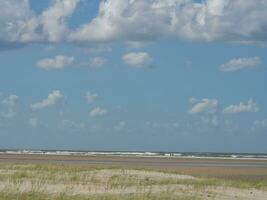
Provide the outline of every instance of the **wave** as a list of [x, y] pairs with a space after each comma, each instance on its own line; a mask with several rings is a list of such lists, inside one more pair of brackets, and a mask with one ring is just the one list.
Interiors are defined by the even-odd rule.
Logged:
[[0, 149], [0, 154], [21, 154], [44, 155], [53, 155], [86, 156], [125, 156], [148, 157], [165, 157], [188, 158], [206, 158], [229, 159], [266, 159], [267, 161], [267, 154], [259, 154], [237, 153], [239, 154], [231, 153], [226, 153], [194, 152], [141, 152], [135, 151], [137, 152], [129, 151], [130, 152], [124, 151], [79, 151], [57, 150], [8, 150], [2, 149], [1, 151]]

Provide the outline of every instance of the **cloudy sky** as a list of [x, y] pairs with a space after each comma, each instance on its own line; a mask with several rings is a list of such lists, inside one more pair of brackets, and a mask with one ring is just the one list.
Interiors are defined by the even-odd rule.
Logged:
[[203, 151], [252, 152], [267, 152], [267, 0], [124, 0], [0, 0], [0, 148], [71, 149], [96, 150]]

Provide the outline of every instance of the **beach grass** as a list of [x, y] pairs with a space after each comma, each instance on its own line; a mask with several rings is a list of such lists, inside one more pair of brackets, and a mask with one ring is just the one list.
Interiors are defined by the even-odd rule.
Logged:
[[116, 167], [102, 167], [98, 166], [94, 167], [86, 167], [43, 164], [0, 164], [0, 200], [49, 200], [47, 199], [56, 200], [111, 200], [115, 199], [136, 200], [170, 200], [174, 199], [181, 200], [189, 200], [204, 199], [215, 196], [218, 189], [222, 190], [235, 189], [267, 191], [267, 180], [265, 177], [261, 178], [241, 177], [229, 178], [205, 176], [205, 175], [194, 176], [182, 173], [151, 169], [139, 169]]
[[24, 200], [73, 200], [116, 200], [120, 199], [127, 200], [200, 200], [203, 198], [200, 198], [192, 196], [178, 196], [174, 194], [165, 192], [155, 194], [147, 193], [141, 194], [111, 195], [110, 194], [106, 195], [105, 194], [99, 195], [70, 195], [65, 193], [61, 193], [56, 195], [50, 195], [42, 193], [34, 192], [31, 192], [27, 193], [0, 193], [0, 200], [11, 200], [15, 199]]

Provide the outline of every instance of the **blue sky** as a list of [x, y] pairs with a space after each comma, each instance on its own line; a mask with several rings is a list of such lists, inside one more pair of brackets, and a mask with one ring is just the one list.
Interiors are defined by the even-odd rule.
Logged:
[[0, 6], [0, 148], [71, 149], [94, 150], [194, 151], [249, 152], [267, 152], [267, 90], [266, 77], [267, 5], [266, 1], [238, 0], [233, 1], [213, 0], [200, 1], [188, 0], [151, 0], [147, 1], [113, 0], [100, 1], [74, 0], [47, 0], [42, 1], [26, 0], [2, 0]]

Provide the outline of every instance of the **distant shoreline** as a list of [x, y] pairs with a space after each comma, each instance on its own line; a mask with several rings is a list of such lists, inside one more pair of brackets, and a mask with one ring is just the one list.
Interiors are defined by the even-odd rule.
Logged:
[[79, 151], [57, 150], [18, 150], [0, 149], [0, 154], [19, 155], [46, 155], [77, 156], [109, 156], [132, 157], [150, 157], [167, 158], [171, 157], [172, 158], [184, 158], [207, 159], [215, 159], [244, 160], [267, 160], [267, 154], [262, 153], [256, 154], [258, 153], [224, 153], [202, 152], [159, 152], [127, 151]]

